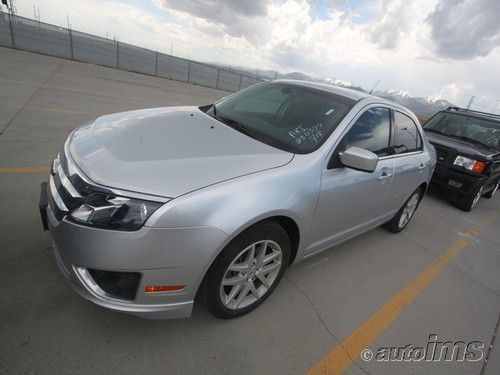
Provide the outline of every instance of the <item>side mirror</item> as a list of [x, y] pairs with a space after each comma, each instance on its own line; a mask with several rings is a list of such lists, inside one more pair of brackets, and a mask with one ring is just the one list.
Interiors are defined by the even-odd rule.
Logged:
[[376, 169], [378, 162], [378, 156], [374, 153], [370, 151], [360, 148], [356, 147], [350, 147], [343, 152], [339, 154], [341, 162], [344, 166], [358, 170], [368, 172], [372, 172]]

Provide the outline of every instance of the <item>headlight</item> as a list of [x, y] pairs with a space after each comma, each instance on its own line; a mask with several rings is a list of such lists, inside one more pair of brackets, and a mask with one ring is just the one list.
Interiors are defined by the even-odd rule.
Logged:
[[477, 173], [482, 173], [486, 167], [486, 163], [481, 161], [477, 161], [463, 156], [457, 156], [453, 164], [456, 165], [464, 167], [466, 169], [473, 171]]
[[97, 193], [93, 193], [88, 196], [82, 205], [71, 212], [70, 217], [75, 221], [81, 223], [105, 228], [130, 231], [137, 230], [141, 228], [154, 211], [156, 211], [163, 203], [154, 202]]

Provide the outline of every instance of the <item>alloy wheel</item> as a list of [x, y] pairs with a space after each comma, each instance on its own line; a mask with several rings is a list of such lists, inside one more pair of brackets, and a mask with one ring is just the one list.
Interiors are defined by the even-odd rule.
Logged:
[[401, 228], [405, 227], [410, 220], [417, 208], [420, 196], [418, 192], [415, 192], [407, 202], [404, 208], [399, 221], [399, 228]]
[[223, 276], [220, 287], [220, 298], [223, 305], [227, 308], [235, 310], [244, 308], [254, 303], [263, 297], [276, 280], [282, 266], [282, 261], [283, 255], [281, 247], [275, 242], [271, 240], [263, 240], [254, 243], [240, 252], [230, 264]]
[[493, 197], [495, 193], [496, 193], [499, 188], [500, 184], [500, 180], [499, 180], [490, 194], [491, 197]]
[[483, 186], [481, 186], [481, 187], [474, 198], [472, 203], [471, 208], [474, 208], [480, 199], [482, 195], [483, 190]]

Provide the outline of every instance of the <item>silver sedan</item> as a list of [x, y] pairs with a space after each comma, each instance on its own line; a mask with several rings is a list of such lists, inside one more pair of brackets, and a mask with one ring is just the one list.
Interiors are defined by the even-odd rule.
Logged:
[[427, 188], [434, 169], [435, 155], [414, 114], [404, 107], [364, 93], [315, 83], [279, 80], [254, 86], [229, 96], [214, 104], [198, 107], [166, 107], [106, 115], [80, 127], [71, 134], [53, 165], [49, 181], [42, 184], [40, 206], [43, 224], [53, 238], [55, 257], [62, 273], [81, 296], [106, 308], [150, 318], [177, 318], [190, 316], [195, 297], [203, 297], [209, 310], [218, 317], [231, 318], [250, 312], [265, 300], [277, 286], [287, 267], [382, 224], [391, 232], [399, 232], [408, 224]]

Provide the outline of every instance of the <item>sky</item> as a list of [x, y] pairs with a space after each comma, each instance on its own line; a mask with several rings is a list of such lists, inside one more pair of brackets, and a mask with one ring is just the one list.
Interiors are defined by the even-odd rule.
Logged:
[[[471, 96], [475, 96], [472, 108], [491, 112], [500, 98], [500, 0], [122, 0], [14, 0], [18, 15], [33, 18], [34, 7], [38, 10], [42, 21], [64, 26], [69, 23], [73, 29], [111, 38], [175, 55], [208, 62], [215, 62], [258, 69], [274, 69], [283, 73], [297, 71], [321, 78], [329, 78], [370, 89], [379, 80], [378, 89], [402, 90], [416, 96], [444, 98], [459, 106], [466, 106]], [[494, 111], [500, 114], [500, 102]]]

